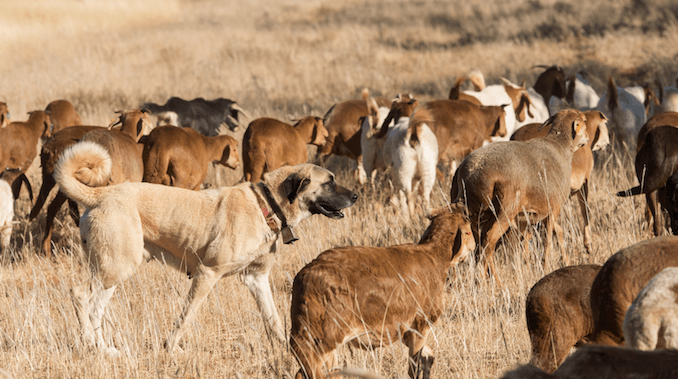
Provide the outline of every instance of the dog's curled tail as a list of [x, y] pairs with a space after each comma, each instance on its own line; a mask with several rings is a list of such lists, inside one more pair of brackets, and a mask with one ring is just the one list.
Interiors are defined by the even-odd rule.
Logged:
[[104, 189], [100, 187], [108, 184], [111, 173], [112, 162], [108, 151], [102, 146], [93, 142], [87, 141], [83, 141], [75, 144], [64, 151], [57, 164], [53, 175], [61, 190], [68, 197], [83, 205], [89, 209], [93, 208], [99, 201], [99, 193]]

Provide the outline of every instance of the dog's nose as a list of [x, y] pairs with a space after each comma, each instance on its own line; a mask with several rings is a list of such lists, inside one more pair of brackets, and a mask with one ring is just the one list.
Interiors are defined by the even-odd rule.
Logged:
[[358, 195], [355, 193], [353, 193], [350, 198], [352, 202], [356, 202], [358, 198]]

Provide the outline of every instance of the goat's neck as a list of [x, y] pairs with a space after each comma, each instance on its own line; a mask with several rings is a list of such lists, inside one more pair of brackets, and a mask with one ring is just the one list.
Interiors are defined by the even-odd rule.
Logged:
[[573, 139], [571, 134], [571, 130], [561, 130], [552, 128], [549, 134], [544, 138], [552, 143], [557, 146], [565, 146], [565, 149], [558, 149], [560, 150], [564, 150], [566, 154], [571, 158], [573, 153], [575, 149]]
[[295, 129], [298, 134], [306, 144], [311, 144], [313, 141], [314, 128], [315, 124], [311, 118], [301, 120]]
[[125, 122], [121, 125], [120, 132], [121, 132], [128, 135], [136, 141], [138, 141], [137, 134], [137, 125], [139, 120], [137, 119], [129, 118], [125, 120]]
[[33, 139], [37, 139], [46, 132], [45, 118], [38, 115], [32, 114], [26, 122], [27, 128], [31, 132]]
[[455, 249], [461, 249], [461, 237], [457, 242], [457, 235], [460, 233], [458, 229], [454, 233], [450, 233], [449, 229], [445, 227], [439, 226], [436, 229], [432, 230], [430, 234], [426, 236], [420, 241], [419, 245], [428, 249], [433, 256], [444, 262], [449, 262], [452, 260]]

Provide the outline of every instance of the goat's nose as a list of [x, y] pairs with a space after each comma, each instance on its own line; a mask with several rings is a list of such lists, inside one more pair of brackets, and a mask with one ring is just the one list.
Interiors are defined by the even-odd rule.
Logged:
[[358, 195], [356, 193], [352, 193], [352, 196], [351, 194], [350, 198], [352, 202], [356, 202], [358, 198]]

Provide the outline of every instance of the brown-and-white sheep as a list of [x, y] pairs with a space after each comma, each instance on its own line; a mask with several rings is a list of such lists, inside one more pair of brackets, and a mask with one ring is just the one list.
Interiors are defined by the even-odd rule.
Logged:
[[[464, 159], [454, 176], [450, 195], [454, 202], [462, 202], [468, 207], [476, 239], [485, 256], [484, 267], [485, 273], [489, 269], [496, 280], [500, 282], [493, 260], [494, 249], [498, 241], [518, 216], [523, 221], [534, 223], [546, 219], [547, 236], [544, 246], [544, 263], [550, 251], [552, 234], [557, 225], [556, 221], [563, 203], [570, 196], [572, 157], [575, 150], [588, 142], [588, 137], [585, 124], [586, 118], [579, 110], [561, 110], [544, 124], [551, 127], [548, 136], [525, 141], [510, 141], [493, 143], [473, 152]], [[555, 230], [562, 242], [562, 229]], [[568, 258], [563, 251], [562, 256], [567, 265]]]

